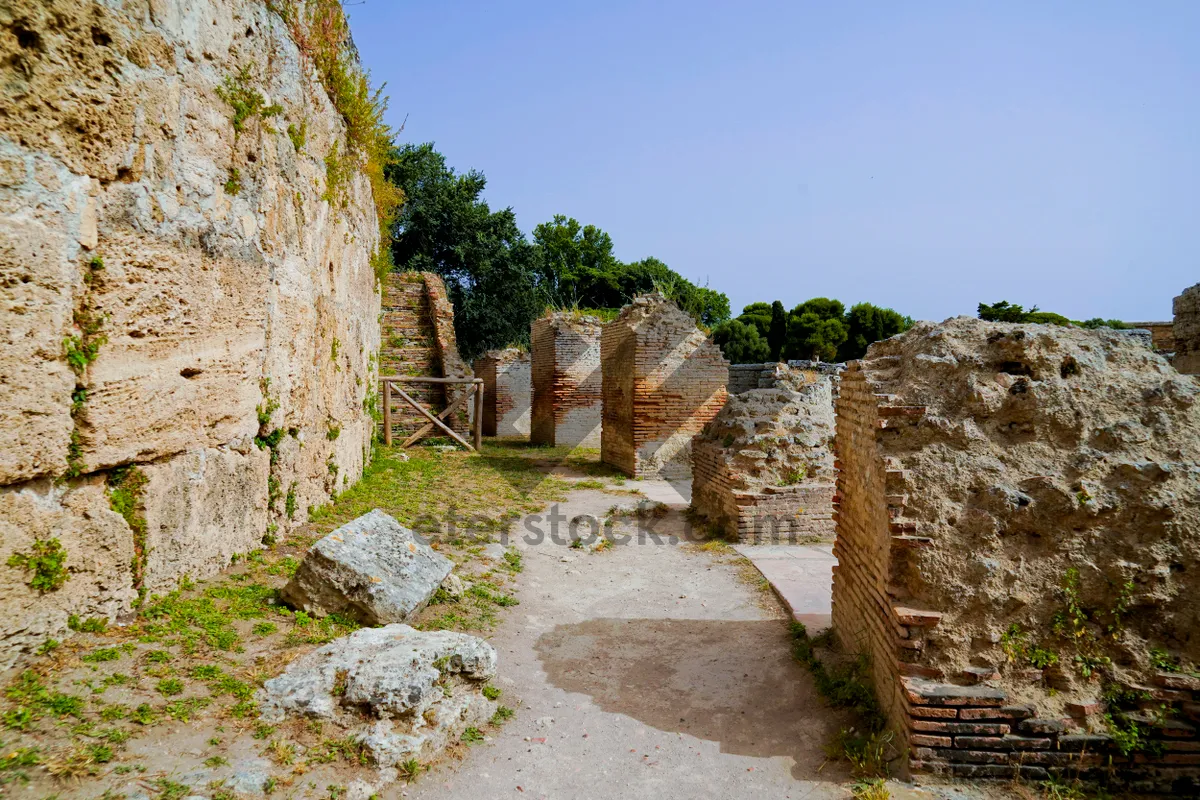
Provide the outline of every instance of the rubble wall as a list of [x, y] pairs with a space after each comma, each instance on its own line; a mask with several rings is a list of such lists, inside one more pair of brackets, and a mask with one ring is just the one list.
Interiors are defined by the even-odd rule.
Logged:
[[595, 317], [566, 312], [554, 312], [534, 321], [531, 326], [531, 384], [532, 390], [530, 432], [531, 441], [539, 444], [594, 448], [601, 446], [601, 321]]
[[1173, 324], [1172, 329], [1175, 354], [1173, 364], [1180, 372], [1193, 375], [1200, 374], [1200, 283], [1184, 290], [1173, 302]]
[[1148, 330], [1151, 334], [1151, 347], [1156, 351], [1162, 353], [1173, 353], [1175, 349], [1174, 325], [1173, 321], [1150, 321], [1146, 322], [1129, 322], [1133, 329]]
[[[304, 522], [308, 507], [322, 504], [361, 475], [372, 434], [369, 409], [379, 337], [380, 297], [370, 259], [380, 239], [369, 181], [351, 169], [336, 208], [326, 201], [326, 155], [344, 141], [344, 124], [278, 16], [257, 0], [107, 4], [67, 0], [17, 0], [0, 13], [3, 93], [0, 104], [0, 398], [0, 668], [24, 650], [65, 634], [68, 616], [113, 618], [130, 610], [138, 591], [167, 590], [183, 576], [201, 577], [222, 567], [231, 557]], [[64, 546], [69, 579], [57, 590], [31, 593], [29, 571], [5, 565], [40, 541], [55, 538]], [[220, 95], [234, 85], [260, 94], [264, 107], [279, 106], [270, 120], [252, 114], [235, 131], [233, 107]], [[305, 125], [307, 139], [297, 148], [287, 125]], [[122, 514], [112, 510], [122, 485], [131, 501]]]
[[[1142, 790], [1195, 791], [1200, 762], [1192, 751], [1200, 680], [1189, 676], [1200, 659], [1200, 595], [1200, 453], [1198, 387], [1157, 355], [1115, 331], [994, 323], [961, 317], [938, 324], [921, 322], [905, 334], [876, 344], [841, 376], [836, 425], [838, 471], [833, 622], [844, 647], [869, 655], [878, 696], [892, 726], [908, 745], [912, 768], [962, 776], [1039, 779], [1067, 769]], [[1134, 747], [1126, 736], [1132, 725], [1140, 732]]]
[[509, 348], [502, 350], [490, 351], [474, 362], [474, 375], [484, 381], [484, 395], [482, 433], [488, 436], [528, 436], [530, 432], [531, 402], [531, 360], [528, 352], [517, 348]]
[[727, 398], [728, 364], [717, 346], [672, 302], [657, 294], [640, 296], [623, 308], [619, 317], [603, 327], [601, 350], [603, 393], [602, 459], [630, 476], [681, 479], [691, 477], [691, 445], [693, 437], [720, 411]]
[[833, 516], [834, 476], [832, 447], [834, 434], [833, 386], [837, 376], [824, 370], [773, 364], [755, 373], [756, 388], [730, 395], [723, 409], [692, 441], [692, 507], [723, 535], [749, 543], [795, 543], [833, 540]]

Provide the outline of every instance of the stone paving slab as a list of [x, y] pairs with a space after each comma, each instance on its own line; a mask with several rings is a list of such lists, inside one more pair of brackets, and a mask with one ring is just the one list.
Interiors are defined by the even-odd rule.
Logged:
[[832, 552], [832, 545], [759, 545], [735, 544], [734, 549], [749, 560], [764, 577], [789, 610], [795, 620], [803, 623], [811, 633], [818, 633], [831, 625], [832, 567], [838, 562]]

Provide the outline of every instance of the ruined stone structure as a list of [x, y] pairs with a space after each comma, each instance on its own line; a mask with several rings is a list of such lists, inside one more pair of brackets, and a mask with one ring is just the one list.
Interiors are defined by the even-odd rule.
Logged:
[[[383, 305], [379, 372], [381, 376], [440, 377], [464, 378], [472, 375], [458, 353], [454, 328], [454, 312], [441, 277], [427, 272], [390, 273], [386, 278]], [[399, 387], [428, 408], [441, 412], [464, 389], [437, 384], [405, 383]], [[426, 419], [402, 399], [393, 398], [391, 419], [394, 433], [401, 441], [426, 423]], [[464, 433], [469, 430], [470, 403], [463, 403], [446, 422], [455, 432]]]
[[603, 390], [602, 460], [631, 476], [683, 479], [691, 476], [691, 441], [722, 408], [727, 398], [728, 364], [719, 350], [684, 311], [658, 293], [640, 296], [623, 308], [618, 318], [604, 326], [601, 343]]
[[[1045, 778], [1050, 772], [1105, 776], [1134, 789], [1170, 789], [1185, 795], [1200, 788], [1195, 722], [1200, 719], [1200, 680], [1186, 675], [1200, 660], [1200, 474], [1200, 389], [1157, 355], [1114, 331], [995, 323], [960, 317], [941, 324], [922, 322], [900, 336], [872, 345], [866, 357], [843, 372], [837, 408], [838, 503], [833, 619], [838, 638], [847, 650], [869, 655], [877, 694], [912, 768], [968, 777]], [[1124, 736], [1124, 752], [1110, 734], [1138, 729], [1136, 751]]]
[[1181, 372], [1194, 375], [1200, 373], [1200, 283], [1184, 290], [1173, 302], [1173, 322], [1174, 356], [1173, 365]]
[[1151, 345], [1154, 350], [1161, 353], [1173, 353], [1175, 349], [1175, 343], [1173, 321], [1128, 322], [1134, 329], [1147, 330], [1151, 332]]
[[795, 362], [797, 366], [785, 364], [758, 365], [756, 387], [730, 396], [722, 410], [692, 442], [692, 507], [721, 534], [748, 543], [790, 543], [833, 540], [834, 526], [832, 518], [834, 479], [832, 446], [834, 433], [834, 388], [841, 366]]
[[503, 350], [490, 351], [474, 362], [474, 374], [484, 381], [484, 395], [482, 429], [485, 436], [528, 436], [530, 432], [531, 404], [531, 360], [528, 352], [517, 348], [507, 348]]
[[530, 438], [533, 443], [596, 448], [601, 444], [601, 385], [600, 338], [602, 323], [598, 318], [570, 312], [555, 312], [536, 320], [531, 324], [531, 374], [532, 398]]
[[[258, 0], [218, 0], [204, 5], [167, 0], [138, 4], [19, 0], [0, 15], [0, 83], [0, 378], [0, 669], [26, 648], [66, 635], [68, 616], [115, 618], [130, 611], [138, 592], [166, 592], [184, 575], [206, 577], [271, 536], [280, 536], [361, 474], [372, 433], [369, 414], [380, 300], [371, 263], [379, 233], [368, 179], [352, 171], [345, 177], [345, 203], [327, 203], [325, 154], [344, 145], [343, 122], [277, 16]], [[7, 562], [55, 539], [64, 550], [69, 578], [58, 589], [33, 591], [30, 571]], [[235, 132], [233, 108], [218, 93], [224, 81], [249, 85], [280, 111], [270, 121], [250, 115]], [[285, 130], [304, 121], [308, 139], [299, 151]]]

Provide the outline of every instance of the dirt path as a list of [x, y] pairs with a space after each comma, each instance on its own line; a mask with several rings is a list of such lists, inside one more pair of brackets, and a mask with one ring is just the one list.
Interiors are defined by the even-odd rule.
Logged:
[[[502, 657], [499, 685], [519, 715], [486, 743], [476, 746], [457, 768], [444, 765], [395, 795], [413, 798], [728, 798], [732, 797], [829, 798], [849, 796], [842, 767], [824, 763], [823, 744], [845, 721], [823, 705], [808, 675], [791, 657], [783, 613], [772, 596], [746, 577], [736, 558], [679, 544], [631, 543], [594, 554], [566, 547], [564, 529], [559, 541], [531, 544], [518, 535], [511, 542], [522, 553], [525, 569], [518, 581], [520, 604], [489, 638]], [[588, 513], [601, 520], [614, 503], [631, 500], [592, 490], [577, 490], [558, 509], [566, 519]], [[654, 524], [654, 531], [667, 534], [684, 524], [677, 509]], [[644, 482], [636, 485], [653, 498], [672, 495], [670, 487]]]

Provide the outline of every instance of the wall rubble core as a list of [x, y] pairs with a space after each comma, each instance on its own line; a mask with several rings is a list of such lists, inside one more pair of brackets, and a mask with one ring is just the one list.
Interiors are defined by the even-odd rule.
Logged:
[[601, 438], [602, 377], [600, 354], [601, 321], [595, 317], [569, 312], [551, 312], [531, 324], [531, 404], [530, 441], [536, 444], [591, 448], [600, 447]]
[[517, 348], [508, 348], [490, 351], [474, 361], [474, 375], [484, 381], [484, 393], [482, 431], [485, 436], [528, 436], [530, 432], [531, 406], [531, 361], [529, 353]]
[[[833, 623], [842, 648], [869, 655], [878, 699], [912, 769], [964, 777], [1045, 780], [1050, 774], [1109, 781], [1130, 790], [1193, 793], [1200, 788], [1200, 680], [1186, 674], [1200, 661], [1198, 597], [1200, 578], [1200, 387], [1142, 346], [1114, 331], [993, 323], [959, 317], [940, 324], [922, 322], [898, 337], [875, 344], [843, 373], [837, 402], [836, 449], [838, 461]], [[1130, 746], [1131, 725], [1141, 737]]]
[[[843, 365], [794, 362], [764, 365], [738, 365], [744, 373], [754, 372], [754, 387], [730, 395], [724, 407], [692, 442], [692, 507], [724, 536], [755, 544], [831, 542], [834, 532], [832, 513], [834, 478], [832, 446], [834, 433], [833, 399], [837, 376]], [[739, 386], [750, 385], [744, 377]]]
[[641, 295], [623, 308], [619, 316], [603, 328], [601, 343], [603, 412], [601, 459], [632, 477], [658, 477], [670, 480], [691, 478], [691, 441], [726, 403], [729, 366], [719, 349], [695, 324], [693, 319], [660, 294]]
[[[307, 508], [322, 504], [362, 475], [373, 432], [369, 409], [379, 342], [379, 293], [371, 259], [380, 237], [368, 178], [354, 170], [346, 177], [344, 205], [327, 202], [325, 155], [344, 142], [344, 124], [278, 16], [257, 0], [221, 0], [205, 5], [173, 0], [123, 5], [64, 0], [16, 0], [0, 20], [0, 38], [14, 55], [0, 66], [0, 204], [0, 492], [0, 669], [47, 638], [66, 636], [68, 616], [115, 618], [131, 611], [139, 591], [168, 591], [185, 575], [200, 579], [226, 566], [230, 558], [305, 522]], [[4, 564], [48, 537], [61, 540], [70, 577], [61, 589], [30, 597], [27, 574]], [[252, 115], [237, 132], [221, 87], [245, 80], [281, 112], [270, 121]], [[139, 492], [125, 517], [112, 510], [117, 475], [139, 475]], [[308, 141], [298, 151], [285, 129], [305, 121]], [[132, 523], [146, 532], [137, 548]]]

